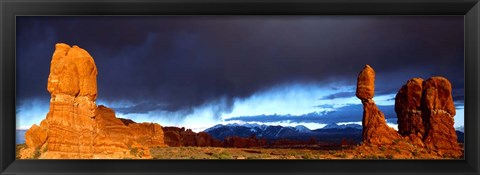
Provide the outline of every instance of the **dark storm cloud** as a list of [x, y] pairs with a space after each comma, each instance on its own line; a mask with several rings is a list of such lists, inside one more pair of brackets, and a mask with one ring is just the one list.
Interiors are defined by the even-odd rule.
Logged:
[[348, 92], [340, 92], [328, 95], [321, 98], [319, 99], [324, 100], [329, 100], [339, 98], [344, 98], [351, 97], [355, 96], [355, 92], [351, 91], [346, 91]]
[[[361, 103], [356, 105], [350, 105], [339, 108], [332, 112], [320, 113], [315, 112], [298, 116], [288, 115], [269, 115], [247, 116], [243, 116], [226, 119], [226, 121], [232, 121], [255, 122], [277, 122], [306, 123], [321, 123], [326, 124], [342, 122], [355, 122], [362, 121], [363, 109]], [[385, 106], [379, 105], [379, 109], [383, 112], [388, 122], [396, 123], [396, 114], [394, 110], [394, 106], [392, 105]]]
[[17, 101], [33, 98], [41, 98], [48, 102], [49, 95], [46, 88], [50, 62], [55, 43], [62, 42], [79, 46], [87, 50], [94, 58], [98, 68], [98, 98], [104, 101], [114, 101], [127, 100], [135, 103], [137, 107], [121, 109], [127, 112], [145, 112], [157, 107], [169, 111], [189, 109], [220, 98], [226, 98], [223, 102], [230, 106], [235, 98], [244, 98], [258, 91], [280, 84], [289, 83], [316, 82], [321, 83], [340, 82], [346, 85], [355, 85], [358, 72], [368, 63], [377, 71], [376, 90], [380, 93], [394, 93], [411, 77], [427, 77], [441, 74], [451, 80], [454, 87], [463, 89], [463, 16], [277, 16], [203, 16], [97, 17], [17, 17]]
[[150, 103], [142, 102], [131, 106], [125, 107], [121, 107], [113, 108], [116, 112], [123, 113], [123, 114], [138, 113], [144, 113], [149, 111], [153, 111], [158, 109], [162, 109], [165, 108], [164, 105], [155, 103]]

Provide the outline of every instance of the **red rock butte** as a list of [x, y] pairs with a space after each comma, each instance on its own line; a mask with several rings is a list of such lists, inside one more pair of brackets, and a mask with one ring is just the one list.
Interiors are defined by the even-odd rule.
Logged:
[[457, 157], [462, 155], [461, 147], [457, 142], [457, 137], [454, 126], [454, 117], [456, 113], [453, 101], [451, 84], [446, 78], [437, 76], [423, 81], [423, 79], [417, 78], [410, 79], [398, 92], [395, 99], [395, 110], [397, 114], [400, 134], [418, 145], [426, 147], [427, 149], [435, 151], [437, 154], [442, 155]]
[[127, 122], [115, 117], [115, 112], [107, 107], [96, 105], [97, 91], [97, 76], [98, 72], [94, 60], [87, 51], [77, 46], [72, 47], [63, 43], [58, 43], [55, 48], [52, 58], [47, 88], [51, 95], [50, 109], [45, 119], [41, 122], [40, 126], [34, 125], [26, 132], [25, 136], [27, 148], [20, 153], [21, 158], [66, 159], [108, 159], [131, 158], [151, 158], [149, 147], [165, 147], [163, 129], [159, 124]]

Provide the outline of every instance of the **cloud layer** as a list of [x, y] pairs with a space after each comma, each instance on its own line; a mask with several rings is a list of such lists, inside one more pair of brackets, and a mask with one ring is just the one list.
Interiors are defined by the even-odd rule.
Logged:
[[[208, 121], [219, 121], [232, 116], [238, 112], [239, 102], [251, 100], [257, 94], [278, 87], [294, 88], [297, 84], [320, 87], [326, 91], [321, 94], [310, 94], [312, 101], [348, 98], [355, 90], [348, 87], [355, 86], [357, 74], [365, 64], [370, 64], [377, 72], [376, 90], [378, 95], [394, 94], [411, 77], [427, 78], [436, 75], [446, 76], [453, 84], [455, 101], [463, 102], [463, 50], [463, 17], [459, 16], [183, 16], [61, 17], [48, 16], [42, 17], [17, 16], [17, 108], [25, 108], [28, 101], [35, 99], [48, 105], [49, 95], [46, 88], [50, 62], [55, 43], [63, 42], [85, 48], [94, 58], [99, 71], [98, 77], [99, 103], [110, 105], [120, 114], [127, 116], [144, 116], [150, 119], [180, 124], [202, 122], [201, 118], [185, 120], [195, 114], [208, 114]], [[314, 103], [308, 106], [295, 106], [304, 110], [293, 111], [293, 115], [307, 114], [319, 108]], [[278, 106], [276, 110], [286, 110], [284, 106]]]

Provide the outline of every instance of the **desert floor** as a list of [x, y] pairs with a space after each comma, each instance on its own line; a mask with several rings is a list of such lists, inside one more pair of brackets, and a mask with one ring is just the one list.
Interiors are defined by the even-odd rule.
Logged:
[[[377, 146], [367, 145], [343, 146], [305, 146], [299, 145], [287, 148], [275, 147], [277, 148], [234, 148], [212, 147], [171, 147], [149, 148], [153, 159], [463, 159], [463, 157], [452, 157], [441, 153], [433, 152], [429, 152], [422, 148], [417, 147], [406, 142], [401, 142], [394, 145]], [[17, 153], [26, 146], [21, 144], [17, 146]]]
[[287, 148], [232, 148], [210, 147], [177, 147], [155, 148], [151, 148], [151, 154], [154, 159], [463, 159], [463, 157], [457, 157], [449, 156], [448, 153], [434, 152], [430, 152], [425, 149], [400, 140], [392, 145], [375, 146], [371, 145], [337, 146], [305, 146], [299, 145]]

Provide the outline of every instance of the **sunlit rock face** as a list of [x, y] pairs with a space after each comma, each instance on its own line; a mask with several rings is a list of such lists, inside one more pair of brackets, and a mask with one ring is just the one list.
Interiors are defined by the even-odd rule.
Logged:
[[423, 97], [422, 102], [425, 127], [427, 131], [424, 142], [426, 147], [432, 150], [436, 150], [440, 154], [454, 155], [455, 156], [461, 155], [461, 149], [457, 141], [457, 137], [454, 126], [454, 117], [456, 113], [453, 101], [451, 84], [445, 77], [431, 77], [424, 82], [423, 89]]
[[403, 136], [407, 136], [416, 144], [420, 146], [424, 146], [422, 141], [425, 134], [425, 129], [422, 112], [422, 108], [421, 101], [422, 103], [423, 82], [424, 80], [420, 78], [413, 78], [408, 80], [406, 84], [401, 87], [395, 98], [395, 110], [397, 114], [398, 120], [397, 119], [398, 127], [398, 132]]
[[163, 132], [160, 125], [148, 123], [125, 123], [121, 120], [115, 117], [114, 111], [106, 107], [102, 106], [97, 107], [96, 103], [97, 93], [97, 85], [96, 78], [98, 73], [97, 68], [93, 59], [87, 51], [76, 46], [71, 47], [67, 44], [59, 43], [56, 47], [55, 51], [52, 57], [51, 65], [47, 88], [51, 95], [50, 106], [50, 110], [45, 119], [41, 122], [40, 126], [34, 125], [27, 131], [25, 135], [28, 148], [21, 154], [23, 158], [27, 158], [36, 157], [48, 159], [52, 158], [67, 159], [115, 158], [151, 158], [148, 147], [165, 146], [163, 139]]
[[115, 117], [115, 112], [111, 109], [101, 105], [97, 109], [95, 119], [97, 123], [96, 136], [94, 144], [95, 153], [94, 158], [102, 158], [106, 157], [117, 158], [132, 158], [131, 150], [136, 150], [134, 154], [140, 158], [151, 158], [149, 147], [159, 147], [166, 146], [164, 142], [164, 134], [160, 125], [155, 123], [136, 123], [132, 121], [128, 122]]
[[165, 139], [164, 137], [165, 143], [169, 146], [173, 147], [186, 146], [211, 147], [220, 147], [224, 146], [222, 142], [218, 140], [213, 138], [212, 136], [205, 132], [202, 132], [196, 133], [189, 129], [174, 127], [163, 127], [163, 130], [165, 134]]
[[457, 141], [457, 136], [454, 127], [454, 117], [456, 113], [453, 101], [451, 84], [446, 78], [437, 76], [425, 80], [418, 78], [414, 78], [408, 81], [399, 91], [396, 96], [395, 103], [395, 110], [397, 114], [399, 127], [399, 133], [410, 140], [414, 143], [435, 152], [439, 155], [444, 155], [457, 157], [462, 155], [461, 148]]
[[366, 65], [363, 70], [359, 73], [357, 81], [356, 94], [357, 98], [358, 98], [363, 101], [366, 100], [372, 99], [374, 97], [374, 93], [375, 83], [374, 85], [375, 77], [375, 72], [371, 66], [367, 65]]
[[362, 122], [363, 128], [362, 135], [363, 133], [363, 142], [365, 143], [377, 145], [386, 144], [393, 144], [394, 140], [400, 138], [399, 134], [392, 128], [387, 125], [384, 115], [378, 108], [372, 98], [374, 97], [374, 91], [375, 71], [367, 64], [359, 74], [357, 82], [357, 89], [356, 94], [358, 98], [362, 101], [364, 111], [363, 116]]

